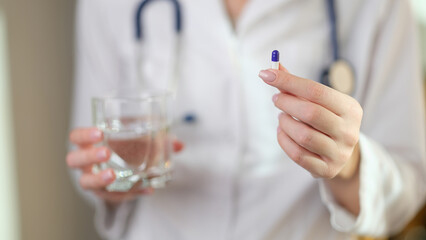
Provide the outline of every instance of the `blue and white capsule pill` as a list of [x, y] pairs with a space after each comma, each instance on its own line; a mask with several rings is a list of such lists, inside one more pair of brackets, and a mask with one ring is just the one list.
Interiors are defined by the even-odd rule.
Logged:
[[272, 53], [271, 62], [271, 68], [273, 69], [277, 69], [278, 71], [279, 67], [279, 52], [278, 50], [274, 50]]

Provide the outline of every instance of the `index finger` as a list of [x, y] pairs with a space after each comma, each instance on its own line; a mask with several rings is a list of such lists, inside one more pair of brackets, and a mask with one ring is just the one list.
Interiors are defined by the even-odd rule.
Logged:
[[78, 128], [73, 130], [70, 134], [69, 138], [71, 142], [80, 146], [84, 146], [94, 144], [99, 142], [103, 140], [103, 135], [102, 131], [101, 131], [95, 127], [91, 127], [93, 128]]
[[320, 83], [307, 79], [296, 76], [284, 70], [284, 68], [280, 68], [280, 70], [270, 69], [261, 71], [259, 75], [264, 81], [266, 83], [280, 90], [280, 91], [289, 93], [320, 105], [329, 110], [340, 116], [345, 110], [345, 104], [342, 104], [342, 102], [347, 101], [348, 96]]

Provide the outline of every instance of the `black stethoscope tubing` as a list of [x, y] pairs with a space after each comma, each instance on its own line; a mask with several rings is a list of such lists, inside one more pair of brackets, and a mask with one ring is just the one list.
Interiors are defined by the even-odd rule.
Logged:
[[[157, 0], [143, 0], [139, 5], [137, 9], [135, 17], [136, 17], [135, 21], [136, 31], [136, 39], [140, 41], [143, 37], [143, 32], [142, 17], [143, 11], [147, 4], [151, 3], [152, 2], [159, 1]], [[175, 30], [177, 34], [180, 34], [182, 30], [182, 15], [180, 3], [176, 0], [167, 0], [172, 2], [174, 7], [175, 13]]]

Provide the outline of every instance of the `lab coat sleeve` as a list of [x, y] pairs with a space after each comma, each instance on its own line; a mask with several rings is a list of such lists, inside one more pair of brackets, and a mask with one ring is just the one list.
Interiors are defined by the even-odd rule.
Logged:
[[[97, 0], [80, 0], [77, 5], [76, 28], [76, 66], [72, 114], [71, 128], [84, 127], [92, 126], [91, 105], [91, 97], [102, 95], [114, 88], [119, 84], [120, 74], [120, 65], [114, 45], [113, 38], [109, 29], [105, 29], [109, 26], [108, 19], [108, 11], [102, 2]], [[131, 212], [135, 205], [135, 202], [129, 202], [121, 204], [115, 211], [109, 210], [103, 201], [95, 196], [92, 192], [82, 190], [78, 183], [78, 180], [81, 174], [79, 170], [71, 170], [71, 174], [76, 187], [83, 196], [94, 206], [96, 211], [95, 218], [95, 224], [99, 233], [106, 239], [120, 239], [126, 228], [126, 224]]]
[[367, 83], [364, 87], [365, 95], [359, 99], [364, 110], [364, 115], [359, 142], [361, 151], [360, 176], [360, 187], [359, 191], [361, 212], [356, 218], [335, 202], [324, 181], [320, 181], [320, 189], [322, 200], [329, 210], [331, 215], [331, 224], [337, 231], [350, 232], [358, 235], [383, 236], [399, 232], [415, 215], [421, 206], [425, 203], [426, 183], [425, 119], [423, 91], [416, 27], [410, 11], [409, 1], [388, 1], [390, 10], [384, 19], [382, 26], [378, 30], [376, 41], [372, 50], [371, 69], [368, 75]]

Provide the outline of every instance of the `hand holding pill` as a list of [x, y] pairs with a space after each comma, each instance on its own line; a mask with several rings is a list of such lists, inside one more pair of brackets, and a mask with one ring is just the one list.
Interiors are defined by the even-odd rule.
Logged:
[[292, 160], [307, 170], [315, 177], [331, 179], [337, 176], [344, 178], [350, 178], [355, 175], [358, 168], [359, 156], [358, 143], [361, 121], [363, 113], [361, 106], [354, 98], [314, 81], [296, 76], [288, 72], [284, 67], [279, 64], [279, 51], [274, 51], [272, 55], [272, 68], [260, 71], [259, 76], [266, 83], [278, 89], [281, 92], [273, 96], [273, 104], [282, 111], [279, 117], [279, 124], [277, 136], [280, 146]]

